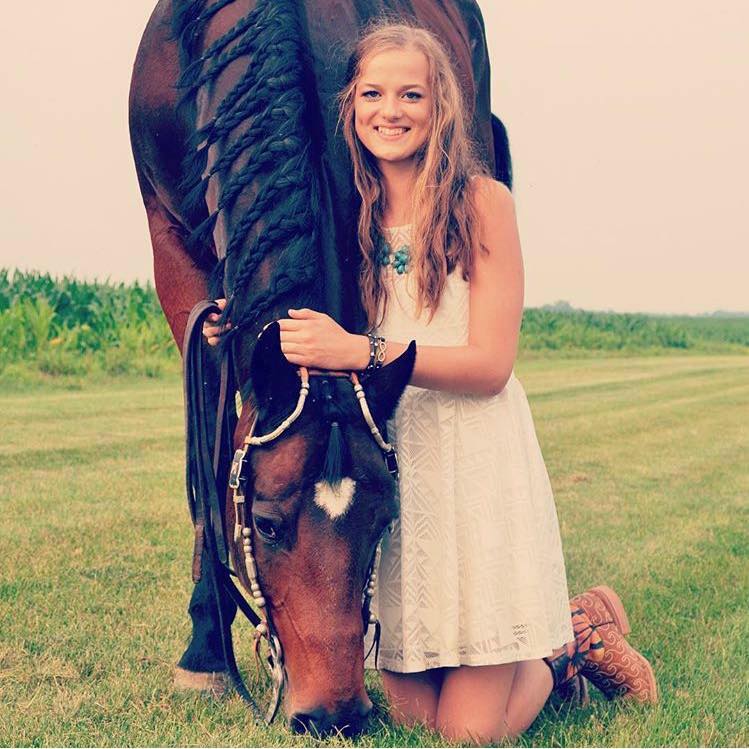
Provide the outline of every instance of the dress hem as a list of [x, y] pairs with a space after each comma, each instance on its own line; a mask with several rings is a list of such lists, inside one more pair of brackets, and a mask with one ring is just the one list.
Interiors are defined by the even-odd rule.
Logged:
[[554, 650], [566, 644], [571, 638], [562, 641], [550, 648], [539, 649], [521, 654], [516, 651], [510, 652], [504, 655], [498, 653], [485, 655], [480, 657], [461, 656], [457, 654], [444, 654], [439, 656], [437, 664], [431, 661], [415, 666], [404, 666], [402, 661], [385, 663], [380, 656], [378, 668], [365, 664], [365, 669], [379, 671], [384, 669], [397, 673], [416, 673], [434, 669], [447, 667], [472, 666], [501, 665], [540, 659], [552, 655]]

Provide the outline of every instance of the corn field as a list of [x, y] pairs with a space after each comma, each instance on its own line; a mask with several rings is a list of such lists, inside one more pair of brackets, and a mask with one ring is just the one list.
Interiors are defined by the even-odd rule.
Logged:
[[[178, 370], [178, 354], [152, 285], [81, 281], [71, 277], [55, 278], [46, 273], [0, 270], [0, 379], [6, 383], [35, 372], [44, 376], [81, 376], [90, 374], [159, 376], [165, 371]], [[749, 353], [749, 317], [673, 317], [593, 312], [572, 309], [528, 308], [524, 313], [521, 335], [521, 353], [525, 355], [546, 355], [579, 356], [587, 353], [654, 354], [670, 352], [709, 353]]]
[[39, 371], [48, 375], [83, 375], [97, 370], [110, 374], [139, 374], [158, 377], [167, 363], [177, 361], [177, 351], [159, 304], [154, 288], [150, 285], [82, 281], [67, 277], [56, 279], [47, 274], [0, 270], [0, 373], [19, 364], [31, 365]]

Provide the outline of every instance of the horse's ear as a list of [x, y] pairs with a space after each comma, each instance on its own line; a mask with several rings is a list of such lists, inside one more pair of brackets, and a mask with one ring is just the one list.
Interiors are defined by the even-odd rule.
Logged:
[[274, 407], [285, 404], [298, 393], [300, 380], [296, 372], [296, 366], [289, 363], [281, 351], [280, 342], [280, 324], [275, 321], [265, 327], [259, 336], [253, 351], [251, 365], [251, 373], [252, 389], [259, 409], [272, 411]]
[[406, 350], [397, 358], [389, 364], [373, 372], [363, 384], [370, 409], [376, 422], [381, 423], [391, 417], [402, 394], [411, 377], [416, 357], [416, 342], [412, 340]]

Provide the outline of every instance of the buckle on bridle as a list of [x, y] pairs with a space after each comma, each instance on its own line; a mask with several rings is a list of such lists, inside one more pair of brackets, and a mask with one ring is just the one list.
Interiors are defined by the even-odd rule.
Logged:
[[396, 449], [392, 448], [384, 454], [384, 458], [386, 467], [389, 473], [395, 478], [397, 478], [399, 471]]
[[235, 451], [233, 458], [230, 471], [228, 484], [231, 489], [235, 490], [239, 490], [241, 481], [243, 480], [242, 473], [243, 462], [246, 457], [246, 448], [240, 448]]

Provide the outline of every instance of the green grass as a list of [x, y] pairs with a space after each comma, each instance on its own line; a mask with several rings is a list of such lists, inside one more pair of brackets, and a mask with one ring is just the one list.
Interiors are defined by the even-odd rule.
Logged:
[[[33, 388], [0, 394], [0, 509], [0, 745], [315, 745], [321, 742], [290, 735], [280, 722], [269, 729], [256, 727], [236, 696], [217, 703], [172, 691], [172, 668], [190, 634], [185, 610], [190, 592], [191, 529], [183, 495], [181, 392], [178, 380], [171, 374], [158, 381], [126, 378], [84, 386], [74, 391]], [[664, 356], [655, 358], [527, 359], [517, 369], [527, 390], [556, 496], [572, 592], [604, 581], [619, 590], [631, 616], [633, 643], [652, 659], [662, 692], [662, 704], [652, 709], [595, 700], [588, 709], [545, 711], [519, 743], [526, 746], [619, 745], [740, 746], [749, 743], [748, 503], [749, 489], [749, 356]], [[377, 709], [370, 731], [356, 746], [441, 745], [438, 737], [419, 730], [399, 731], [387, 722], [376, 676], [370, 677]], [[241, 663], [252, 669], [246, 626], [239, 629]], [[325, 744], [352, 745], [343, 739]]]
[[678, 352], [749, 354], [749, 316], [719, 317], [689, 316], [672, 316], [588, 311], [570, 308], [561, 310], [547, 307], [524, 309], [520, 342], [522, 352], [553, 352], [564, 357], [578, 357], [586, 352], [595, 352], [608, 356], [616, 354], [627, 356], [646, 354], [654, 355]]

